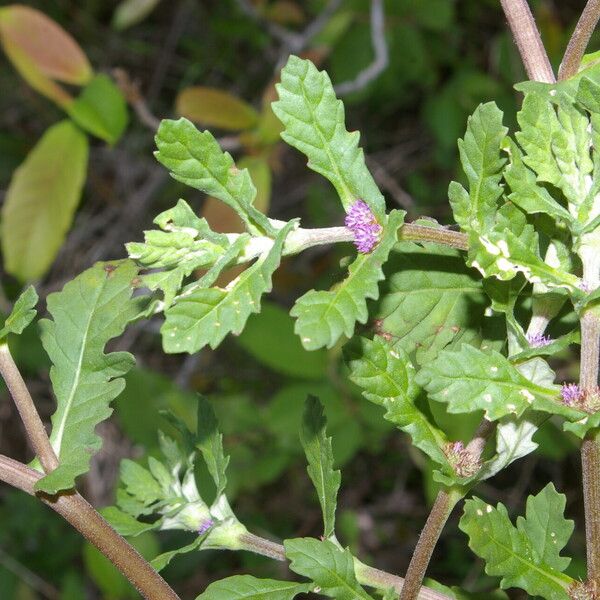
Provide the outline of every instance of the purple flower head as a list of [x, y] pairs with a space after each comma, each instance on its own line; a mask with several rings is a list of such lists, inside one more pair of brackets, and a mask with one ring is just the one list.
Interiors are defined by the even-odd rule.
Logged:
[[552, 338], [541, 333], [534, 334], [527, 334], [526, 337], [531, 347], [536, 348], [542, 347], [548, 345], [553, 342]]
[[353, 232], [355, 245], [358, 251], [362, 253], [367, 253], [371, 252], [379, 240], [379, 235], [381, 232], [382, 228], [377, 221], [369, 206], [363, 200], [357, 200], [351, 207], [345, 218], [345, 225]]
[[581, 400], [582, 396], [582, 392], [579, 386], [576, 384], [570, 383], [572, 384], [563, 384], [561, 392], [563, 403], [569, 406], [577, 403]]
[[214, 523], [212, 519], [207, 519], [201, 523], [199, 528], [198, 530], [198, 534], [201, 535], [205, 534], [207, 532], [213, 527]]
[[464, 451], [465, 448], [463, 442], [459, 441], [458, 441], [451, 444], [451, 449], [453, 453], [459, 454]]

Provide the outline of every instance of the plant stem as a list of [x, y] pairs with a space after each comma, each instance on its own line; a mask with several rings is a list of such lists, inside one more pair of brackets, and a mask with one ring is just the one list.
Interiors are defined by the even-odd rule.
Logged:
[[5, 381], [17, 408], [28, 435], [30, 442], [46, 473], [55, 469], [58, 465], [58, 459], [49, 441], [46, 431], [27, 388], [9, 350], [7, 343], [3, 341], [0, 345], [0, 373]]
[[439, 492], [426, 522], [422, 530], [408, 568], [400, 596], [400, 600], [414, 600], [419, 597], [419, 593], [425, 573], [436, 545], [447, 520], [456, 504], [463, 496], [463, 492], [451, 488], [450, 490], [443, 490]]
[[554, 83], [555, 79], [549, 60], [534, 19], [526, 0], [500, 0], [503, 9], [514, 37], [523, 63], [529, 79], [535, 81]]
[[[379, 589], [393, 588], [400, 593], [404, 583], [404, 579], [395, 575], [376, 569], [365, 564], [354, 558], [355, 574], [359, 583]], [[248, 532], [240, 536], [239, 541], [242, 549], [270, 558], [281, 561], [286, 561], [285, 550], [284, 546], [280, 544]], [[449, 600], [449, 596], [423, 586], [418, 596], [419, 600]]]
[[[179, 600], [179, 598], [164, 580], [138, 552], [108, 524], [96, 510], [74, 489], [56, 496], [36, 494], [40, 500], [59, 514], [76, 529], [117, 567], [146, 600]], [[36, 495], [34, 488], [36, 483], [43, 475], [12, 459], [0, 455], [0, 480], [5, 482], [31, 495]]]
[[462, 250], [468, 250], [468, 237], [466, 234], [439, 227], [431, 227], [413, 224], [405, 224], [399, 229], [398, 236], [398, 240], [406, 241], [432, 242]]
[[600, 0], [588, 0], [569, 42], [559, 69], [559, 81], [568, 79], [577, 73], [592, 34], [600, 18]]

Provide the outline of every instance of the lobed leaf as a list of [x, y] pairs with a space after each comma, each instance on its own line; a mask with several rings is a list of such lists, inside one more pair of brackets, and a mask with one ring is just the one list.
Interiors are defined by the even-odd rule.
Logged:
[[550, 600], [569, 600], [568, 589], [575, 581], [561, 572], [568, 564], [569, 560], [560, 556], [560, 551], [568, 540], [573, 530], [573, 522], [563, 518], [565, 496], [557, 493], [551, 483], [536, 496], [528, 498], [526, 518], [519, 517], [516, 528], [510, 521], [505, 507], [499, 503], [495, 508], [476, 497], [465, 502], [465, 510], [458, 527], [469, 536], [469, 546], [475, 553], [486, 561], [486, 573], [502, 577], [501, 584], [502, 588], [520, 587], [533, 596], [541, 596]]
[[313, 581], [320, 589], [321, 594], [341, 600], [372, 600], [371, 598], [356, 580], [353, 557], [348, 550], [343, 550], [329, 540], [322, 541], [312, 538], [286, 539], [284, 543], [286, 557], [291, 561], [289, 569]]
[[206, 345], [214, 349], [219, 345], [228, 333], [240, 334], [250, 314], [259, 312], [262, 295], [271, 290], [273, 273], [279, 265], [285, 239], [289, 231], [295, 226], [295, 222], [290, 222], [279, 231], [270, 250], [262, 255], [225, 289], [218, 288], [198, 289], [186, 295], [181, 295], [172, 306], [165, 310], [166, 319], [161, 330], [165, 352], [169, 353], [184, 352], [194, 353]]
[[447, 403], [449, 413], [467, 413], [479, 409], [485, 411], [486, 419], [496, 420], [510, 414], [520, 415], [538, 400], [542, 403], [555, 402], [559, 394], [558, 388], [538, 385], [527, 378], [501, 354], [495, 351], [485, 352], [465, 344], [457, 351], [449, 350], [441, 352], [435, 361], [423, 367], [416, 376], [416, 382], [424, 387], [433, 400]]
[[198, 404], [196, 446], [201, 452], [209, 472], [213, 479], [217, 488], [217, 497], [223, 493], [227, 484], [226, 471], [229, 461], [229, 457], [225, 455], [223, 447], [222, 435], [219, 431], [217, 418], [211, 405], [205, 398], [199, 397]]
[[195, 600], [291, 600], [301, 593], [311, 592], [312, 585], [293, 582], [279, 581], [269, 579], [259, 579], [249, 575], [236, 575], [210, 584], [207, 589]]
[[59, 459], [58, 468], [38, 481], [35, 489], [51, 494], [73, 487], [76, 477], [88, 471], [92, 455], [100, 449], [102, 440], [95, 432], [96, 426], [111, 415], [110, 403], [123, 389], [125, 384], [122, 376], [134, 365], [134, 358], [127, 352], [104, 353], [104, 347], [109, 340], [121, 334], [126, 326], [139, 312], [138, 304], [131, 298], [137, 269], [129, 260], [112, 264], [99, 263], [66, 284], [62, 291], [49, 295], [47, 301], [48, 311], [54, 319], [40, 321], [43, 345], [52, 363], [50, 375], [58, 406], [52, 417], [52, 430], [50, 441]]
[[337, 99], [327, 72], [318, 70], [312, 62], [291, 55], [281, 73], [281, 83], [276, 86], [280, 99], [272, 104], [273, 111], [285, 126], [281, 136], [287, 143], [304, 153], [308, 159], [308, 166], [328, 179], [336, 190], [346, 211], [359, 199], [365, 200], [379, 221], [383, 220], [385, 213], [385, 201], [366, 166], [364, 153], [358, 146], [360, 136], [358, 132], [348, 132], [345, 127], [344, 107], [342, 101]]
[[343, 334], [349, 338], [353, 334], [356, 322], [365, 323], [368, 318], [367, 299], [377, 299], [379, 295], [378, 282], [384, 278], [382, 267], [396, 241], [397, 231], [403, 222], [404, 213], [400, 211], [391, 211], [379, 242], [370, 254], [360, 254], [350, 266], [347, 277], [341, 282], [328, 291], [311, 290], [298, 299], [290, 312], [296, 319], [295, 330], [307, 350], [314, 350], [325, 346], [330, 349]]
[[415, 370], [406, 353], [399, 347], [393, 348], [380, 337], [370, 340], [361, 337], [361, 357], [350, 362], [350, 379], [362, 388], [363, 394], [369, 400], [386, 408], [385, 419], [393, 423], [411, 436], [413, 444], [425, 453], [436, 462], [450, 469], [444, 448], [449, 444], [445, 434], [429, 421], [428, 417], [416, 406], [416, 399], [420, 391], [414, 380]]
[[29, 286], [19, 297], [15, 303], [10, 314], [6, 319], [3, 326], [0, 330], [0, 341], [4, 339], [9, 333], [17, 334], [21, 334], [24, 329], [28, 326], [35, 317], [37, 313], [35, 307], [38, 301], [38, 296], [34, 286]]
[[246, 169], [238, 170], [229, 153], [223, 152], [212, 134], [208, 131], [200, 132], [191, 122], [184, 118], [177, 120], [162, 120], [155, 139], [158, 150], [155, 153], [156, 159], [170, 171], [173, 178], [217, 198], [233, 208], [244, 222], [251, 233], [275, 235], [276, 231], [266, 216], [253, 206], [256, 190]]
[[394, 247], [385, 268], [386, 278], [381, 287], [381, 298], [375, 317], [383, 336], [389, 336], [395, 348], [400, 348], [414, 358], [417, 365], [432, 361], [442, 349], [459, 347], [463, 343], [480, 346], [491, 344], [486, 338], [486, 331], [494, 321], [485, 316], [489, 301], [476, 272], [465, 265], [464, 259], [458, 251], [433, 244], [420, 245], [403, 242]]
[[337, 495], [341, 481], [341, 475], [339, 470], [333, 470], [334, 462], [331, 439], [326, 432], [326, 419], [323, 413], [323, 407], [317, 398], [308, 395], [299, 436], [308, 461], [307, 471], [317, 492], [322, 511], [324, 526], [324, 539], [334, 536]]
[[71, 223], [80, 198], [85, 179], [88, 159], [88, 139], [72, 122], [65, 120], [51, 127], [44, 134], [22, 164], [14, 173], [10, 183], [2, 210], [1, 239], [6, 271], [23, 281], [37, 280], [45, 274], [59, 251]]
[[502, 125], [502, 113], [493, 101], [478, 106], [473, 115], [468, 118], [465, 136], [458, 143], [462, 166], [470, 185], [468, 193], [458, 182], [451, 182], [449, 190], [450, 203], [453, 209], [456, 221], [464, 231], [485, 231], [493, 225], [495, 213], [503, 190], [500, 182], [505, 161], [500, 154], [508, 129]]

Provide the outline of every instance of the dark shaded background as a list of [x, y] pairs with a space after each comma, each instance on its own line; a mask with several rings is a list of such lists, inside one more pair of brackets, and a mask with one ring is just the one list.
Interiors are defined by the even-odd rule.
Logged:
[[[364, 559], [395, 573], [404, 573], [434, 492], [427, 463], [402, 434], [394, 433], [348, 384], [338, 355], [322, 356], [328, 366], [308, 378], [288, 376], [253, 358], [255, 341], [228, 339], [216, 353], [207, 350], [192, 358], [162, 355], [156, 322], [131, 328], [117, 345], [136, 354], [138, 368], [130, 375], [126, 392], [117, 402], [117, 415], [100, 428], [106, 443], [81, 488], [96, 507], [111, 503], [121, 457], [139, 457], [156, 446], [157, 408], [169, 406], [187, 415], [197, 390], [215, 399], [231, 456], [231, 491], [239, 518], [268, 537], [319, 536], [320, 512], [305, 471], [296, 431], [303, 398], [308, 390], [325, 397], [343, 482], [339, 505], [340, 538]], [[375, 178], [385, 192], [389, 207], [406, 207], [411, 218], [425, 214], [449, 223], [447, 184], [458, 175], [456, 140], [464, 131], [466, 118], [480, 102], [495, 99], [512, 123], [519, 99], [511, 85], [525, 77], [497, 0], [388, 0], [385, 33], [391, 59], [384, 73], [364, 89], [345, 97], [348, 128], [360, 130]], [[163, 0], [147, 19], [121, 33], [110, 27], [115, 1], [26, 2], [50, 15], [77, 39], [97, 71], [111, 73], [117, 66], [138, 82], [149, 110], [159, 118], [174, 116], [174, 97], [186, 86], [197, 84], [225, 89], [258, 107], [286, 51], [262, 24], [245, 15], [234, 0]], [[156, 214], [183, 196], [199, 210], [203, 202], [202, 194], [175, 184], [152, 158], [153, 132], [132, 113], [128, 131], [114, 149], [93, 140], [83, 201], [72, 229], [50, 273], [38, 284], [41, 298], [95, 262], [124, 256], [123, 243], [140, 239]], [[136, 597], [62, 521], [34, 501], [4, 486], [0, 488], [0, 599]], [[516, 463], [508, 471], [477, 489], [488, 501], [504, 501], [513, 515], [522, 510], [526, 493], [537, 492], [549, 479], [568, 497], [567, 514], [581, 525], [580, 470], [575, 446], [556, 430], [548, 429], [539, 452]], [[4, 197], [11, 174], [48, 126], [63, 117], [61, 111], [28, 87], [2, 55], [0, 59], [0, 199]], [[307, 227], [340, 224], [342, 216], [328, 183], [308, 170], [298, 152], [279, 144], [267, 149], [274, 178], [269, 216], [284, 219], [300, 216]], [[336, 83], [352, 78], [372, 60], [368, 1], [346, 0], [340, 10], [349, 16], [341, 35], [307, 49]], [[286, 576], [285, 567], [251, 555], [204, 552], [177, 558], [164, 574], [184, 599], [193, 598], [211, 581], [236, 573]], [[453, 517], [431, 563], [430, 577], [484, 594], [495, 586], [467, 547]], [[314, 250], [285, 263], [276, 278], [272, 302], [286, 308], [307, 289], [333, 282], [343, 250]], [[558, 64], [583, 1], [541, 1], [531, 2], [555, 68]], [[14, 348], [44, 419], [54, 410], [44, 356], [33, 329]], [[21, 459], [30, 458], [21, 427], [5, 391], [0, 399], [0, 452]], [[295, 1], [301, 21], [285, 25], [299, 31], [321, 12], [323, 1]], [[141, 540], [149, 553], [183, 544], [181, 536], [170, 534]], [[583, 534], [579, 526], [571, 542], [572, 573], [582, 573]], [[566, 356], [557, 367], [572, 373], [575, 357]], [[5, 292], [9, 297], [19, 289], [16, 282], [5, 276]], [[264, 148], [245, 148], [233, 156], [265, 152]]]

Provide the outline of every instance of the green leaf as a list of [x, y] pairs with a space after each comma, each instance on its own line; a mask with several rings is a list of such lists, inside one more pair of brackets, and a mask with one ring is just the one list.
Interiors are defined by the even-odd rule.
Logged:
[[278, 581], [270, 579], [259, 579], [249, 575], [236, 575], [210, 584], [207, 589], [195, 600], [291, 600], [301, 593], [309, 592], [313, 586], [309, 584], [301, 584], [294, 582]]
[[152, 567], [157, 571], [160, 571], [168, 565], [175, 556], [188, 553], [198, 549], [204, 540], [203, 536], [199, 536], [191, 542], [191, 543], [179, 548], [161, 554], [155, 557], [151, 562]]
[[222, 434], [219, 432], [217, 418], [211, 405], [205, 398], [200, 397], [198, 401], [198, 410], [196, 446], [201, 452], [210, 474], [214, 481], [217, 488], [217, 497], [223, 493], [227, 484], [226, 471], [229, 461], [229, 457], [224, 454], [222, 438]]
[[68, 113], [77, 124], [88, 132], [112, 145], [120, 139], [127, 125], [128, 120], [127, 105], [122, 93], [109, 77], [104, 74], [99, 74], [89, 82], [75, 101], [68, 106]]
[[59, 123], [48, 129], [20, 167], [15, 171], [8, 189], [2, 210], [1, 240], [6, 270], [23, 282], [41, 278], [51, 265], [63, 242], [80, 199], [87, 169], [88, 153], [88, 139], [72, 122], [67, 120]]
[[323, 516], [324, 528], [324, 537], [329, 538], [334, 535], [337, 495], [341, 481], [341, 475], [339, 470], [334, 470], [334, 461], [330, 437], [327, 437], [326, 428], [326, 419], [323, 413], [323, 407], [317, 398], [309, 396], [306, 403], [300, 435], [301, 442], [308, 461], [307, 471], [317, 492]]
[[218, 288], [198, 289], [187, 295], [180, 296], [173, 305], [165, 311], [166, 320], [161, 329], [164, 350], [168, 353], [185, 352], [194, 353], [206, 345], [216, 348], [228, 333], [240, 334], [250, 314], [260, 312], [260, 302], [263, 294], [270, 291], [272, 286], [272, 275], [279, 265], [284, 242], [288, 233], [296, 224], [292, 221], [284, 226], [279, 232], [270, 250], [262, 255], [225, 289]]
[[157, 523], [142, 523], [129, 514], [122, 511], [116, 507], [112, 506], [104, 508], [101, 512], [102, 515], [120, 535], [128, 537], [134, 537], [140, 534], [153, 529], [159, 524]]
[[368, 318], [367, 299], [377, 299], [379, 295], [378, 282], [384, 278], [382, 267], [396, 241], [397, 230], [403, 223], [404, 213], [400, 211], [391, 211], [379, 242], [371, 253], [359, 255], [350, 266], [347, 277], [328, 291], [311, 290], [298, 299], [290, 312], [296, 319], [295, 330], [306, 349], [312, 350], [324, 347], [331, 348], [343, 334], [349, 338], [353, 334], [356, 322], [365, 323]]
[[381, 298], [375, 317], [383, 336], [390, 336], [395, 348], [400, 347], [420, 364], [432, 361], [442, 349], [459, 347], [463, 343], [480, 346], [490, 344], [484, 339], [488, 323], [494, 323], [497, 319], [486, 318], [484, 314], [490, 302], [483, 289], [481, 279], [476, 272], [465, 265], [464, 259], [458, 251], [433, 244], [420, 245], [402, 242], [395, 247], [385, 267], [386, 279], [381, 286]]
[[222, 269], [235, 260], [245, 247], [250, 236], [242, 233], [232, 244], [226, 235], [213, 232], [205, 219], [198, 217], [184, 200], [179, 200], [176, 206], [158, 215], [154, 221], [163, 231], [152, 230], [145, 232], [145, 241], [141, 243], [132, 243], [126, 244], [129, 256], [145, 269], [153, 271], [142, 276], [144, 285], [152, 290], [159, 289], [163, 291], [165, 308], [171, 306], [185, 279], [198, 269], [210, 267], [209, 273], [194, 283], [195, 287], [207, 287], [212, 284]]
[[517, 145], [511, 142], [510, 149], [511, 162], [504, 172], [504, 177], [513, 192], [508, 195], [508, 199], [528, 214], [539, 213], [546, 213], [554, 218], [571, 224], [574, 220], [569, 212], [552, 197], [546, 188], [538, 185], [535, 174], [523, 164], [523, 156]]
[[310, 379], [324, 379], [328, 365], [327, 351], [323, 349], [311, 352], [307, 352], [294, 332], [294, 322], [286, 310], [271, 302], [263, 301], [260, 314], [250, 317], [241, 335], [237, 338], [237, 342], [257, 360], [276, 372], [292, 377]]
[[122, 376], [134, 365], [134, 358], [127, 352], [104, 353], [104, 347], [109, 340], [121, 334], [126, 326], [139, 312], [138, 304], [131, 299], [137, 269], [129, 260], [112, 264], [101, 262], [66, 284], [62, 291], [48, 295], [47, 307], [54, 320], [40, 320], [43, 346], [53, 364], [50, 375], [58, 407], [52, 418], [51, 443], [59, 459], [59, 467], [36, 483], [36, 489], [52, 494], [73, 487], [75, 478], [88, 470], [91, 456], [100, 449], [102, 440], [95, 432], [96, 426], [111, 415], [110, 402], [121, 392], [125, 384]]
[[321, 594], [341, 600], [373, 600], [358, 583], [355, 576], [353, 558], [348, 550], [343, 550], [329, 540], [322, 541], [312, 538], [286, 539], [284, 543], [286, 556], [291, 562], [290, 569], [295, 572], [314, 581], [319, 588]]
[[557, 110], [551, 100], [538, 93], [527, 93], [520, 111], [517, 116], [521, 131], [516, 134], [517, 141], [525, 151], [526, 155], [523, 160], [537, 175], [538, 181], [550, 183], [562, 191], [569, 202], [577, 206], [583, 202], [587, 195], [586, 177], [591, 173], [593, 166], [589, 153], [591, 139], [588, 130], [588, 120], [585, 115], [567, 101], [561, 102]]
[[175, 179], [217, 198], [233, 208], [244, 222], [251, 233], [275, 235], [276, 231], [266, 216], [255, 208], [252, 204], [256, 195], [256, 190], [246, 169], [238, 170], [229, 153], [222, 151], [212, 134], [207, 131], [201, 132], [187, 119], [181, 118], [177, 120], [162, 120], [155, 139], [158, 150], [155, 154], [156, 158], [167, 168]]
[[486, 573], [502, 577], [501, 584], [502, 588], [517, 587], [524, 589], [532, 596], [541, 596], [550, 600], [569, 600], [567, 589], [575, 581], [560, 571], [568, 564], [568, 559], [560, 558], [559, 553], [573, 531], [573, 523], [562, 516], [565, 500], [564, 496], [556, 492], [551, 483], [536, 496], [528, 498], [526, 518], [519, 517], [516, 528], [511, 523], [505, 507], [499, 503], [496, 509], [477, 498], [466, 500], [464, 514], [458, 526], [469, 536], [469, 546], [475, 553], [486, 561]]
[[580, 281], [578, 277], [549, 264], [540, 257], [538, 235], [533, 226], [527, 222], [526, 215], [512, 204], [506, 204], [497, 212], [497, 223], [493, 228], [480, 235], [475, 233], [470, 236], [470, 242], [479, 241], [476, 251], [470, 251], [471, 264], [475, 267], [486, 277], [494, 276], [502, 280], [511, 280], [521, 271], [531, 283], [542, 283], [550, 287], [559, 287], [571, 290], [578, 289]]
[[508, 129], [502, 125], [502, 113], [493, 101], [479, 106], [468, 120], [465, 138], [458, 141], [461, 162], [469, 184], [469, 193], [457, 182], [450, 183], [449, 193], [450, 201], [456, 221], [464, 231], [483, 231], [493, 226], [494, 218], [502, 192], [500, 181], [505, 160], [499, 155]]
[[0, 331], [0, 340], [2, 340], [10, 333], [17, 334], [21, 334], [24, 329], [29, 325], [36, 315], [35, 307], [38, 301], [38, 296], [34, 287], [30, 285], [19, 297], [15, 303], [10, 315], [6, 319], [4, 325]]
[[449, 413], [467, 413], [477, 409], [485, 410], [486, 419], [495, 420], [510, 414], [520, 415], [538, 399], [542, 402], [554, 402], [559, 394], [558, 387], [547, 387], [536, 384], [525, 377], [503, 356], [495, 351], [484, 352], [466, 344], [457, 351], [449, 350], [441, 352], [436, 360], [422, 368], [416, 378], [417, 383], [423, 386], [433, 400], [447, 403]]
[[358, 132], [349, 133], [345, 127], [343, 102], [337, 99], [327, 72], [317, 70], [312, 62], [291, 55], [281, 74], [281, 83], [276, 86], [280, 99], [272, 104], [273, 111], [286, 127], [281, 136], [285, 141], [305, 154], [309, 160], [308, 166], [328, 179], [334, 186], [346, 211], [359, 199], [366, 201], [380, 222], [385, 214], [385, 201], [366, 166], [363, 151], [358, 146], [360, 136]]
[[445, 434], [440, 430], [420, 411], [415, 402], [420, 390], [414, 381], [415, 370], [406, 353], [399, 347], [393, 348], [381, 338], [377, 337], [373, 340], [361, 338], [362, 355], [358, 359], [350, 361], [350, 379], [362, 388], [364, 396], [371, 401], [386, 408], [385, 419], [393, 423], [411, 436], [413, 444], [438, 463], [450, 469], [444, 448], [449, 444]]

